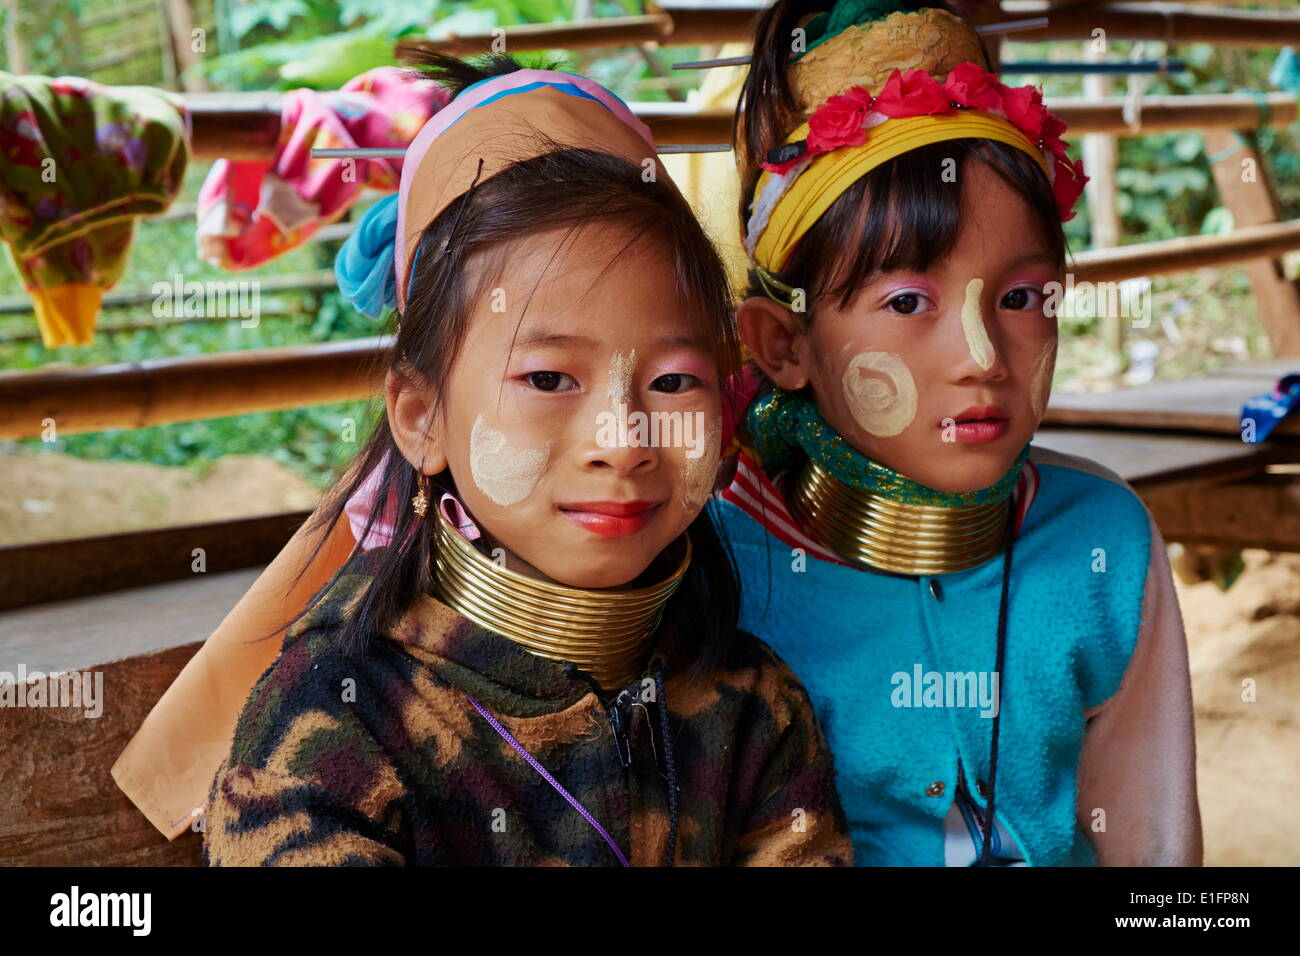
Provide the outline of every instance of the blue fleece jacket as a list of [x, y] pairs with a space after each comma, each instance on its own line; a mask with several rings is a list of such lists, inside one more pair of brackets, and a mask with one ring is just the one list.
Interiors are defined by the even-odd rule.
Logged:
[[[1003, 556], [964, 571], [935, 576], [897, 576], [845, 567], [790, 548], [734, 502], [718, 499], [710, 504], [734, 547], [744, 590], [741, 626], [770, 643], [806, 683], [834, 754], [841, 797], [849, 820], [857, 865], [944, 865], [943, 820], [953, 802], [960, 767], [976, 805], [984, 806], [979, 785], [988, 779], [992, 713], [978, 698], [979, 681], [992, 690]], [[1097, 857], [1075, 818], [1077, 771], [1085, 729], [1084, 713], [1117, 692], [1137, 641], [1151, 545], [1147, 511], [1128, 486], [1065, 464], [1059, 455], [1038, 466], [1039, 485], [1013, 549], [1005, 666], [999, 677], [1001, 720], [995, 812], [1031, 865], [1092, 865]]]

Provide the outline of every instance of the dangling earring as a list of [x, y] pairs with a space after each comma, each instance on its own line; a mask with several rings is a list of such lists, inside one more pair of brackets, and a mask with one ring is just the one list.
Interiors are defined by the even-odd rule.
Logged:
[[422, 518], [425, 516], [429, 500], [427, 495], [428, 479], [427, 475], [421, 473], [418, 478], [418, 492], [411, 500], [412, 507], [416, 514]]

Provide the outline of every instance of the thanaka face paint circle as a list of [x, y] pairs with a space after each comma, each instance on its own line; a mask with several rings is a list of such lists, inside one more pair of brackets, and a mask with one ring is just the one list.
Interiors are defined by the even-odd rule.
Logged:
[[1030, 390], [1030, 397], [1033, 413], [1039, 422], [1043, 419], [1051, 389], [1057, 348], [1057, 339], [1054, 335], [1044, 345], [1035, 363]]
[[697, 510], [703, 507], [713, 490], [716, 480], [719, 462], [721, 457], [721, 434], [722, 424], [720, 419], [713, 419], [705, 429], [704, 450], [699, 456], [692, 458], [688, 457], [685, 464], [682, 497], [682, 505], [689, 510]]
[[512, 505], [528, 497], [545, 470], [549, 456], [549, 445], [540, 449], [518, 449], [511, 447], [504, 433], [487, 425], [483, 416], [479, 414], [472, 427], [470, 447], [470, 463], [473, 480], [479, 489], [493, 502], [502, 506]]
[[893, 437], [904, 431], [915, 419], [918, 402], [917, 389], [909, 368], [900, 356], [886, 352], [863, 351], [851, 359], [841, 379], [846, 402], [855, 421], [863, 430], [877, 437]]

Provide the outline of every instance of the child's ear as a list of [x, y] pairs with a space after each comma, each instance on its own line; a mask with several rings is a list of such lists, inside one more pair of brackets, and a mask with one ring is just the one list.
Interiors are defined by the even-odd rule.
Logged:
[[801, 363], [796, 346], [802, 335], [797, 318], [790, 310], [767, 298], [756, 296], [744, 299], [737, 312], [737, 320], [743, 342], [758, 366], [776, 385], [791, 392], [807, 386], [809, 375]]
[[395, 442], [402, 455], [413, 467], [427, 475], [439, 474], [448, 467], [439, 419], [430, 408], [424, 390], [414, 386], [391, 368], [385, 378], [385, 393], [389, 425]]

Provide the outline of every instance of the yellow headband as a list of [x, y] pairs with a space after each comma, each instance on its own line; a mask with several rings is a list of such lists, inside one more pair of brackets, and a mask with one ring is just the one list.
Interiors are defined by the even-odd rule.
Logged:
[[[761, 230], [751, 252], [754, 263], [767, 273], [778, 273], [785, 267], [798, 242], [844, 192], [869, 171], [898, 156], [925, 145], [954, 139], [977, 138], [998, 141], [1018, 148], [1033, 157], [1050, 179], [1051, 175], [1045, 155], [1012, 122], [981, 110], [970, 109], [949, 115], [926, 115], [892, 118], [868, 130], [865, 142], [858, 146], [846, 146], [816, 156], [776, 202], [765, 225], [750, 226]], [[756, 207], [761, 204], [765, 189], [774, 188], [774, 174], [765, 170], [755, 187]], [[786, 144], [806, 140], [810, 130], [806, 122], [787, 137]]]

